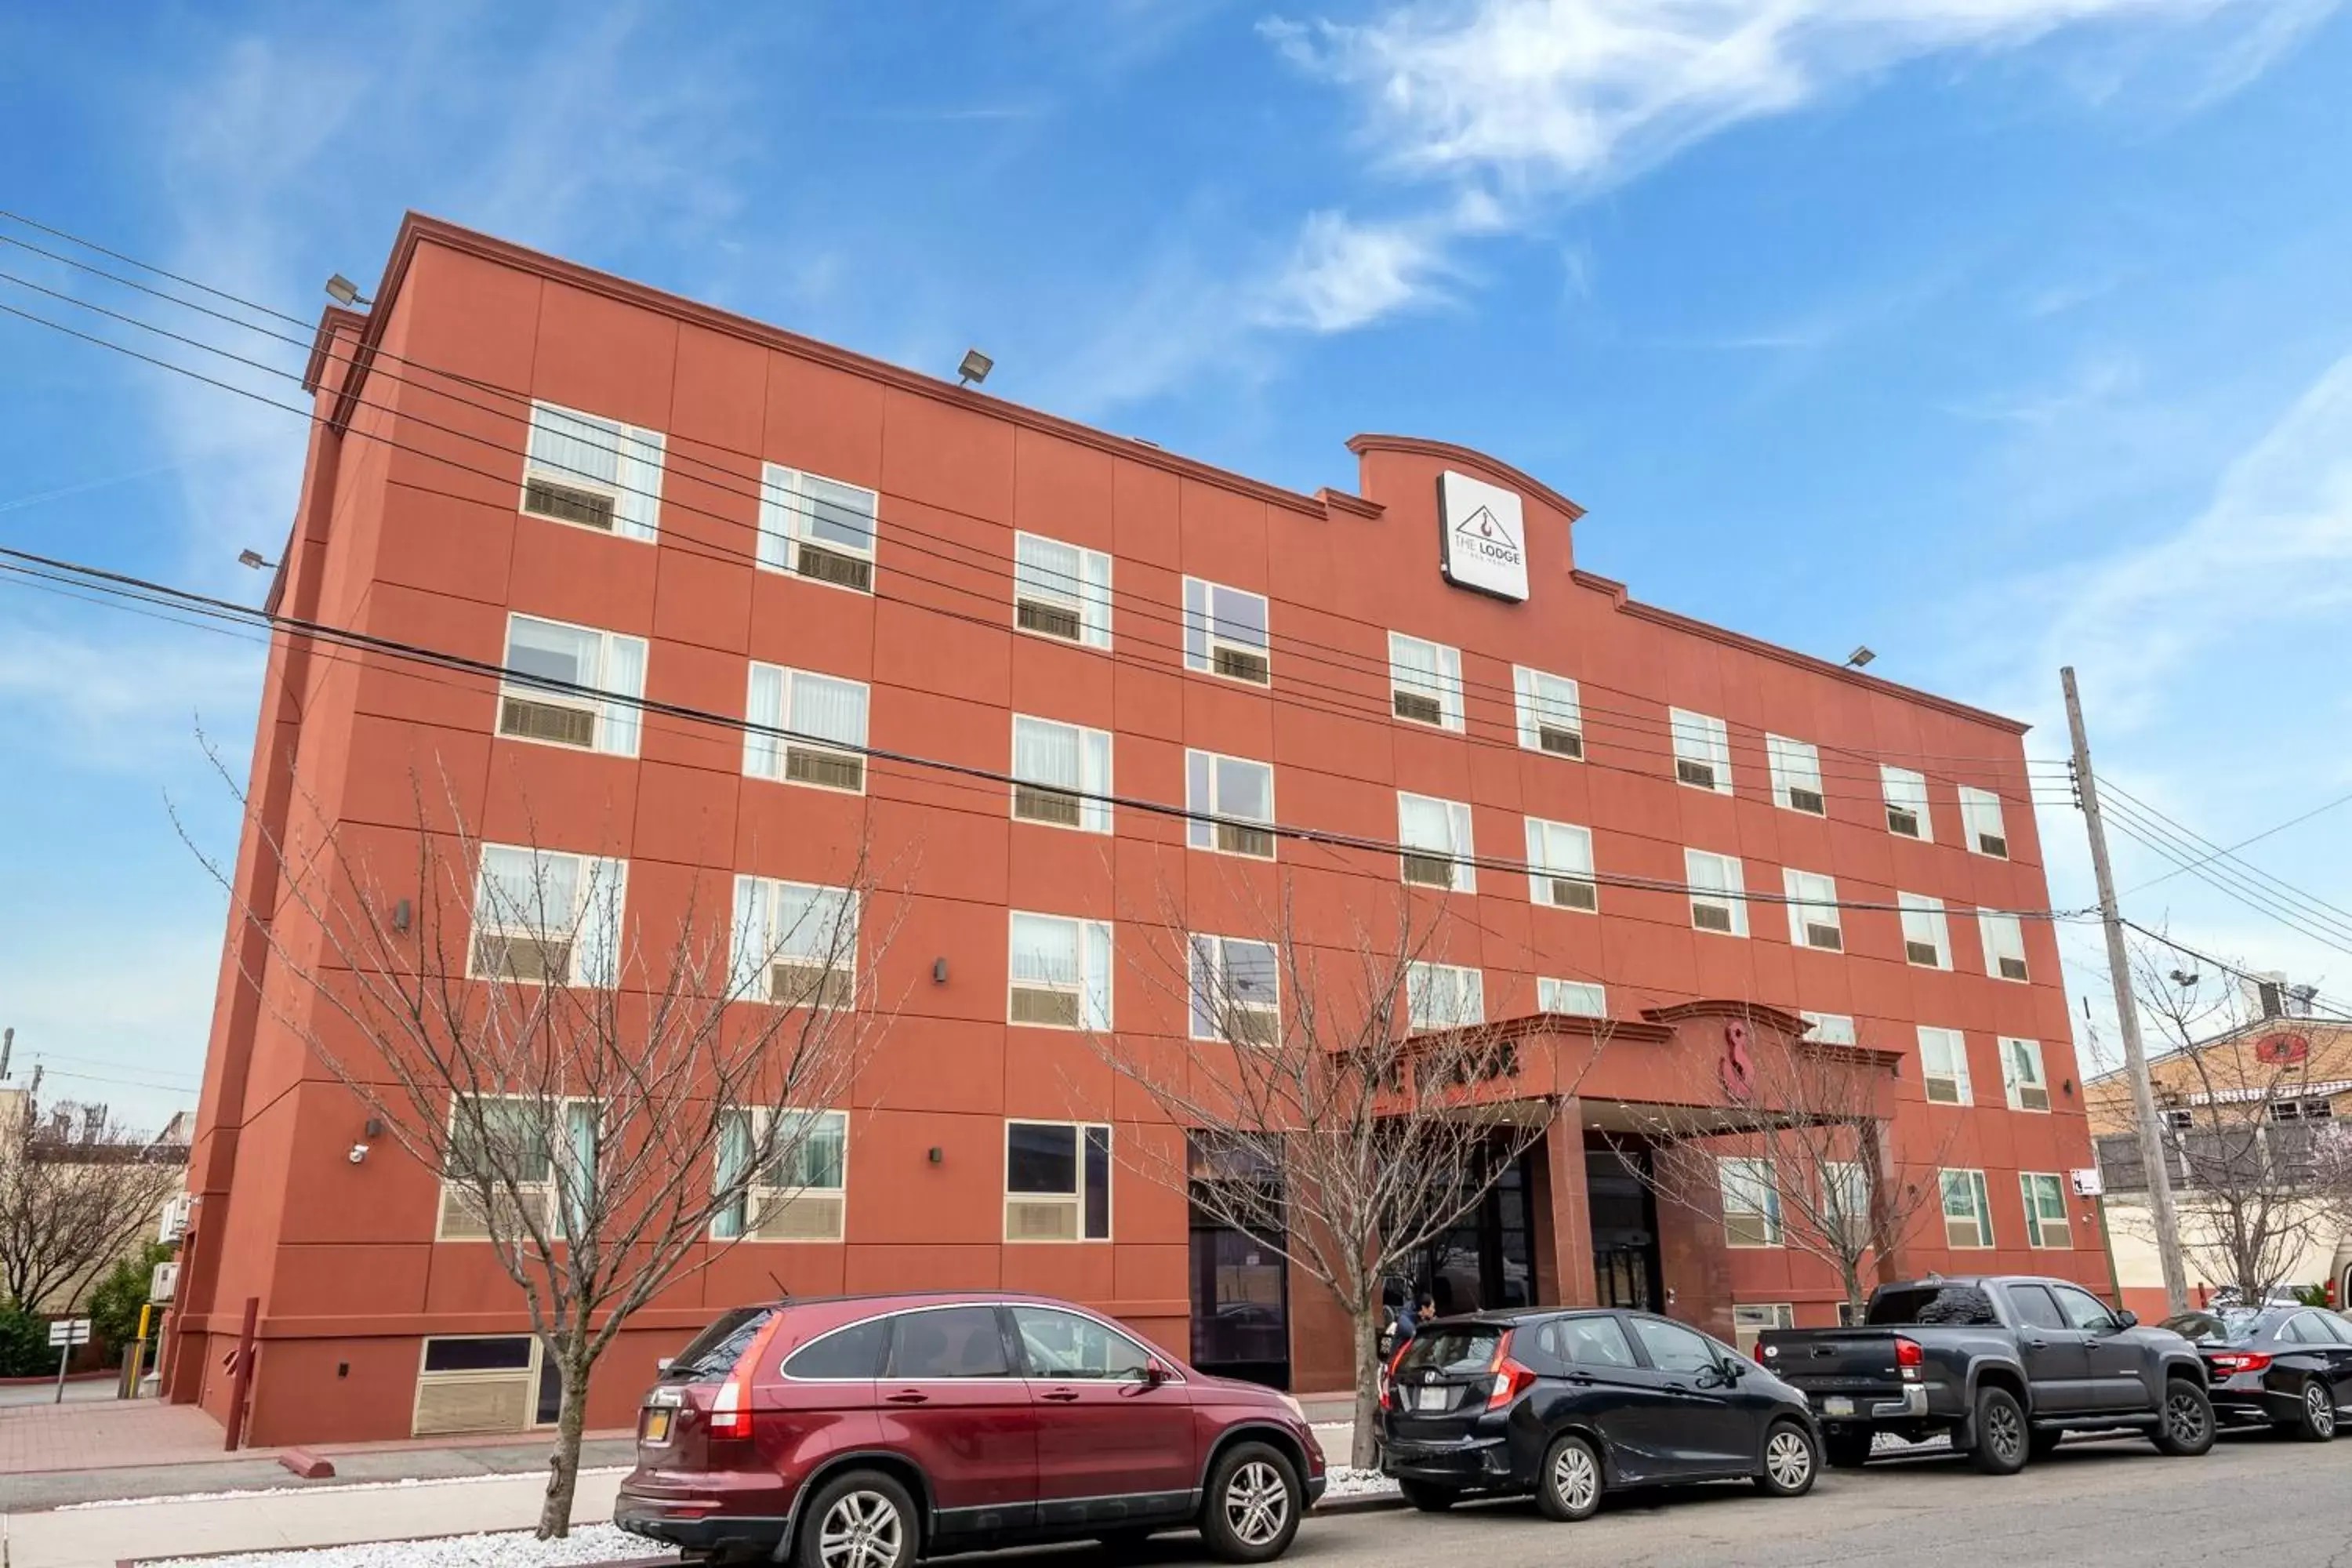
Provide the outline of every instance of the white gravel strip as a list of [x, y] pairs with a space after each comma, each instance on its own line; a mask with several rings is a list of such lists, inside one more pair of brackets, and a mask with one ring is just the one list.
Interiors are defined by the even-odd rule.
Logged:
[[[544, 1477], [540, 1470], [439, 1478], [408, 1478], [381, 1480], [324, 1481], [296, 1486], [280, 1485], [202, 1492], [105, 1499], [59, 1505], [50, 1511], [58, 1512], [146, 1506], [155, 1504], [222, 1500], [314, 1493], [322, 1491], [349, 1492], [398, 1490], [511, 1481], [521, 1476]], [[631, 1466], [583, 1467], [578, 1474], [584, 1477], [627, 1473]]]
[[1374, 1470], [1353, 1468], [1342, 1466], [1328, 1467], [1325, 1500], [1397, 1495], [1399, 1489], [1394, 1481]]
[[541, 1542], [528, 1531], [371, 1542], [342, 1546], [175, 1559], [148, 1559], [141, 1568], [557, 1568], [659, 1555], [657, 1546], [606, 1523], [575, 1527], [565, 1539]]

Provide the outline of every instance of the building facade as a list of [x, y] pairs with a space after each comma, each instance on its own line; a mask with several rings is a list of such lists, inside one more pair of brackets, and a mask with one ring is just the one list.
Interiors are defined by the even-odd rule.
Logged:
[[[1354, 487], [1300, 495], [426, 219], [410, 218], [368, 313], [327, 312], [310, 369], [320, 417], [274, 602], [280, 614], [473, 661], [472, 672], [278, 632], [267, 676], [238, 903], [273, 908], [272, 835], [314, 810], [347, 846], [415, 837], [420, 776], [499, 854], [563, 852], [584, 879], [626, 868], [622, 920], [653, 931], [702, 886], [837, 887], [861, 847], [898, 872], [877, 984], [896, 1010], [840, 1121], [832, 1190], [788, 1238], [714, 1241], [709, 1264], [641, 1314], [598, 1374], [590, 1426], [624, 1424], [654, 1363], [723, 1304], [793, 1293], [1003, 1286], [1079, 1299], [1195, 1361], [1316, 1391], [1349, 1376], [1335, 1304], [1265, 1247], [1208, 1224], [1132, 1156], [1184, 1143], [1083, 1044], [1076, 1024], [1186, 1037], [1183, 998], [1134, 979], [1136, 943], [1168, 910], [1247, 970], [1255, 912], [1282, 902], [1328, 941], [1407, 897], [1443, 917], [1411, 988], [1416, 1022], [1506, 1021], [1525, 1073], [1564, 1108], [1412, 1281], [1450, 1306], [1610, 1300], [1660, 1307], [1720, 1333], [1836, 1317], [1837, 1281], [1778, 1240], [1777, 1202], [1744, 1178], [1713, 1218], [1655, 1203], [1621, 1135], [1713, 1078], [1741, 1031], [1827, 1043], [1881, 1072], [1887, 1147], [1937, 1152], [1925, 1222], [1879, 1268], [2036, 1269], [2105, 1284], [2096, 1223], [2065, 1184], [2091, 1159], [2062, 988], [2018, 723], [1654, 608], [1574, 564], [1575, 503], [1495, 458], [1412, 437], [1358, 436]], [[299, 996], [257, 922], [232, 920], [196, 1138], [170, 1395], [225, 1411], [243, 1310], [257, 1322], [250, 1432], [257, 1442], [376, 1437], [549, 1416], [516, 1291], [480, 1243], [446, 1233], [435, 1173], [395, 1157], [350, 1162], [362, 1112], [286, 1023]], [[566, 952], [564, 982], [602, 984], [593, 953]], [[518, 678], [555, 671], [570, 699]]]

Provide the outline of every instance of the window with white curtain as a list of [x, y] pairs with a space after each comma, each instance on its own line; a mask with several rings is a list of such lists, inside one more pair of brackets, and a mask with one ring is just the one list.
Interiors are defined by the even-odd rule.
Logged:
[[1187, 777], [1188, 844], [1192, 847], [1265, 858], [1275, 856], [1274, 769], [1266, 763], [1198, 751], [1186, 752]]
[[1817, 748], [1811, 743], [1768, 732], [1766, 742], [1775, 803], [1782, 807], [1820, 816], [1826, 815], [1825, 794]]
[[1934, 842], [1927, 782], [1923, 773], [1881, 763], [1882, 791], [1889, 832], [1929, 843]]
[[1917, 1029], [1920, 1049], [1922, 1081], [1926, 1099], [1932, 1102], [1965, 1105], [1972, 1104], [1971, 1085], [1964, 1036], [1961, 1031], [1922, 1025]]
[[1947, 919], [1941, 900], [1929, 896], [1898, 891], [1897, 902], [1907, 962], [1916, 965], [1948, 970], [1951, 968], [1951, 951]]
[[1013, 816], [1018, 819], [1104, 834], [1112, 830], [1111, 778], [1112, 741], [1108, 732], [1048, 720], [1015, 714], [1013, 722]]
[[1464, 803], [1400, 793], [1400, 839], [1402, 847], [1403, 879], [1409, 883], [1441, 888], [1460, 893], [1475, 891], [1471, 807]]
[[1733, 793], [1730, 752], [1726, 721], [1721, 719], [1675, 708], [1668, 710], [1677, 782], [1727, 795]]
[[2025, 982], [2029, 979], [2021, 922], [2017, 914], [1979, 910], [1978, 920], [1987, 971], [1990, 976], [2014, 982]]
[[1189, 971], [1192, 1038], [1265, 1045], [1276, 1043], [1280, 1032], [1278, 960], [1276, 946], [1264, 941], [1194, 934], [1190, 941]]
[[1807, 1037], [1812, 1041], [1853, 1046], [1858, 1042], [1854, 1020], [1851, 1016], [1811, 1011], [1800, 1013], [1812, 1026]]
[[[734, 1194], [713, 1219], [712, 1236], [719, 1239], [797, 1242], [841, 1240], [845, 1231], [846, 1117], [845, 1111], [740, 1107], [730, 1110], [722, 1121], [718, 1148], [715, 1193]], [[763, 1151], [770, 1158], [753, 1168]]]
[[879, 496], [872, 489], [771, 462], [763, 466], [756, 555], [759, 566], [860, 593], [872, 593]]
[[1014, 586], [1017, 628], [1106, 650], [1111, 646], [1111, 558], [1104, 553], [1031, 533], [1016, 531]]
[[[503, 1239], [521, 1243], [530, 1234], [521, 1205], [559, 1237], [576, 1233], [596, 1198], [603, 1129], [597, 1104], [579, 1097], [465, 1096], [451, 1104], [436, 1236], [442, 1241]], [[482, 1201], [486, 1187], [497, 1192], [487, 1209]]]
[[509, 614], [497, 733], [502, 736], [632, 756], [638, 752], [647, 651], [646, 639], [516, 614]]
[[1111, 1026], [1112, 936], [1109, 923], [1017, 911], [1010, 914], [1010, 1022], [1026, 1026], [1091, 1030], [1107, 1030]]
[[1265, 596], [1202, 579], [1187, 577], [1183, 583], [1184, 601], [1185, 660], [1187, 668], [1262, 686], [1270, 683], [1269, 621]]
[[1407, 981], [1408, 1020], [1411, 1027], [1417, 1030], [1465, 1027], [1484, 1023], [1483, 976], [1475, 968], [1418, 961], [1408, 963]]
[[1789, 868], [1784, 868], [1784, 886], [1792, 944], [1832, 952], [1843, 952], [1843, 933], [1834, 879], [1829, 876]]
[[864, 790], [869, 689], [865, 683], [817, 673], [753, 662], [750, 667], [744, 768], [749, 774], [775, 781], [850, 791]]
[[1465, 726], [1460, 653], [1453, 647], [1392, 631], [1389, 635], [1392, 710], [1396, 717], [1458, 731]]
[[1517, 727], [1520, 747], [1570, 758], [1581, 758], [1584, 754], [1579, 685], [1574, 679], [1517, 665], [1513, 670]]
[[641, 542], [651, 542], [657, 536], [666, 442], [661, 432], [535, 400], [532, 405], [520, 510], [528, 514]]
[[1748, 936], [1748, 921], [1741, 862], [1737, 858], [1693, 848], [1685, 848], [1685, 864], [1693, 927], [1699, 930], [1743, 937]]
[[1538, 983], [1538, 1004], [1539, 1011], [1572, 1016], [1600, 1018], [1608, 1016], [1604, 987], [1599, 984], [1539, 977]]
[[2001, 800], [1997, 793], [1962, 784], [1958, 789], [1966, 846], [1973, 853], [1999, 858], [2008, 858], [2008, 847]]
[[1736, 1247], [1770, 1247], [1783, 1245], [1780, 1197], [1770, 1162], [1758, 1158], [1725, 1157], [1718, 1160], [1719, 1186], [1727, 1245]]
[[520, 983], [610, 988], [617, 984], [627, 866], [626, 860], [487, 843], [481, 848], [474, 893], [469, 971], [475, 977]]
[[1583, 826], [1531, 817], [1526, 819], [1527, 855], [1529, 869], [1530, 896], [1536, 903], [1591, 913], [1599, 909], [1591, 831]]
[[2058, 1173], [2021, 1172], [2020, 1180], [2029, 1247], [2065, 1249], [2071, 1247], [2071, 1227], [2064, 1184]]
[[737, 998], [827, 1009], [847, 1008], [855, 1004], [859, 906], [854, 890], [740, 875], [736, 879], [730, 989]]
[[2042, 1047], [2038, 1040], [2018, 1037], [2001, 1037], [1997, 1041], [2002, 1064], [2004, 1092], [2010, 1109], [2045, 1113], [2051, 1109]]

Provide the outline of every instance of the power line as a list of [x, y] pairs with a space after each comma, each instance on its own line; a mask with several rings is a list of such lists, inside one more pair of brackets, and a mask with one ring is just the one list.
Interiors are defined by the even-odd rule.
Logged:
[[[2200, 963], [2240, 980], [2271, 984], [2271, 976], [2253, 973], [2187, 945], [2165, 932], [2143, 926], [2126, 918], [2120, 922], [2144, 937], [2156, 942]], [[2352, 1023], [2352, 1007], [2348, 1007], [2345, 1016], [2321, 1016], [2323, 1021]], [[2331, 1005], [2345, 1006], [2334, 998], [2315, 995], [2314, 1001], [2328, 1001]]]
[[2250, 879], [2271, 887], [2288, 902], [2301, 905], [2313, 913], [2339, 919], [2347, 935], [2352, 935], [2352, 911], [2312, 895], [2216, 845], [2179, 820], [2118, 786], [2109, 785], [2105, 787], [2131, 804], [2144, 816], [2171, 829], [2173, 837], [2207, 852], [2199, 864], [2225, 859]]
[[2103, 785], [2099, 797], [2118, 823], [2136, 841], [2242, 904], [2316, 941], [2352, 955], [2352, 924], [2334, 920], [2326, 915], [2286, 902], [2260, 883], [2222, 865], [2193, 863], [2194, 849], [2181, 849], [2179, 837], [2112, 798]]
[[[2236, 858], [2235, 852], [2347, 804], [2352, 802], [2352, 794], [2347, 794], [2217, 851], [2205, 859]], [[2135, 893], [2157, 885], [2194, 868], [2183, 865], [2129, 889], [2126, 893]]]

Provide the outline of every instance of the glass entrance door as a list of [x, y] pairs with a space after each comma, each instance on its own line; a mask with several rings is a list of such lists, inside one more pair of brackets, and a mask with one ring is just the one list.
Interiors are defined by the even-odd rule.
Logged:
[[1654, 1195], [1648, 1183], [1648, 1155], [1645, 1150], [1588, 1146], [1586, 1150], [1587, 1194], [1593, 1247], [1597, 1305], [1644, 1310], [1659, 1310], [1662, 1300]]

